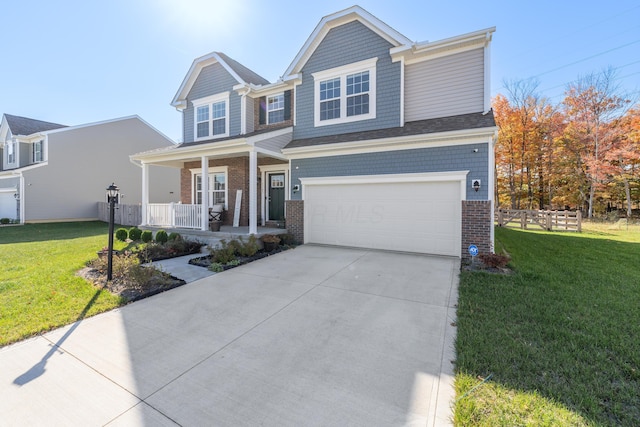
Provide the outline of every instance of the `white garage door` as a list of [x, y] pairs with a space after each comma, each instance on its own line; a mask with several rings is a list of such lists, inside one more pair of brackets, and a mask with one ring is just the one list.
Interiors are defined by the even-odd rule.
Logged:
[[306, 243], [314, 243], [457, 256], [461, 255], [461, 205], [464, 177], [453, 179], [451, 175], [437, 176], [427, 174], [411, 175], [382, 176], [368, 177], [303, 178], [305, 239]]
[[0, 191], [0, 218], [4, 218], [15, 219], [17, 210], [16, 209], [16, 200], [14, 196], [15, 192], [15, 189], [11, 189], [10, 191]]

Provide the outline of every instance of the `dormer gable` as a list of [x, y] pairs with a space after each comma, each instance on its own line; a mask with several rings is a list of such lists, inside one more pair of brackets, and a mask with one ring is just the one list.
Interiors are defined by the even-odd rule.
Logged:
[[244, 86], [249, 84], [258, 85], [266, 85], [270, 82], [259, 75], [221, 52], [212, 52], [194, 60], [191, 66], [178, 90], [171, 103], [177, 110], [184, 110], [187, 106], [187, 97], [201, 72], [206, 67], [215, 64], [219, 64], [238, 84]]
[[359, 6], [353, 6], [349, 8], [324, 17], [323, 17], [292, 62], [285, 72], [284, 76], [290, 76], [298, 74], [329, 32], [332, 29], [354, 21], [358, 21], [391, 44], [395, 49], [404, 46], [411, 46], [412, 42], [406, 37]]

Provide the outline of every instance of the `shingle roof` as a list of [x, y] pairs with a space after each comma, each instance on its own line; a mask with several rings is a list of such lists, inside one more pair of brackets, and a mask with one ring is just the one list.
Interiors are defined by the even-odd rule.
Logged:
[[25, 136], [40, 132], [52, 130], [66, 127], [68, 126], [64, 125], [18, 116], [4, 114], [10, 130], [13, 135], [21, 135]]
[[262, 134], [267, 133], [286, 128], [291, 127], [291, 124], [278, 124], [280, 125], [275, 125], [245, 134], [219, 138], [210, 139], [198, 141], [184, 142], [179, 144], [174, 148], [207, 144], [211, 143], [220, 142], [243, 138], [250, 138], [250, 137]]
[[264, 78], [243, 65], [229, 57], [225, 54], [221, 52], [216, 52], [238, 75], [243, 80], [248, 83], [252, 83], [258, 85], [265, 85], [271, 83]]
[[479, 113], [472, 113], [468, 114], [423, 120], [405, 123], [405, 126], [360, 132], [341, 134], [293, 140], [283, 148], [286, 149], [347, 142], [360, 141], [407, 136], [460, 130], [471, 129], [475, 129], [495, 126], [495, 122], [492, 109], [487, 114]]

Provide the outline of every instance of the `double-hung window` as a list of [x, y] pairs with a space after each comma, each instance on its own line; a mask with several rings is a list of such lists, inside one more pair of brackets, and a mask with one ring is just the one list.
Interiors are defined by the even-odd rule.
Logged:
[[194, 140], [199, 140], [212, 138], [225, 137], [229, 135], [228, 115], [229, 93], [225, 93], [216, 95], [209, 97], [196, 100], [193, 101], [195, 118], [194, 135]]
[[41, 141], [34, 142], [32, 145], [32, 162], [35, 163], [41, 162], [44, 160], [43, 151], [43, 140], [39, 140]]
[[320, 126], [376, 118], [376, 67], [377, 57], [364, 61], [324, 71], [313, 73], [315, 85], [314, 126]]
[[[214, 171], [209, 173], [208, 190], [209, 190], [208, 201], [208, 206], [212, 206], [218, 204], [223, 204], [226, 209], [227, 203], [227, 172], [225, 167], [224, 170]], [[193, 171], [194, 183], [194, 200], [195, 204], [202, 204], [203, 198], [202, 173], [198, 171]]]
[[16, 162], [17, 142], [14, 140], [9, 140], [7, 143], [7, 163], [10, 164], [15, 164]]
[[285, 108], [284, 93], [283, 93], [267, 97], [267, 124], [273, 124], [283, 122], [285, 119]]

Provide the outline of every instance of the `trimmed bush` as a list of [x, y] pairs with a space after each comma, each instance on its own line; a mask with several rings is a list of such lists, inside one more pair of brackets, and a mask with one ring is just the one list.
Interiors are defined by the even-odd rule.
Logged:
[[0, 224], [10, 224], [11, 220], [8, 218], [1, 218], [0, 220]]
[[151, 242], [153, 239], [153, 235], [151, 231], [149, 230], [145, 230], [141, 232], [140, 239], [143, 241], [141, 242], [147, 243]]
[[141, 239], [141, 235], [142, 231], [138, 228], [136, 227], [134, 227], [129, 230], [129, 239], [131, 239], [133, 241], [138, 241]]
[[158, 230], [155, 237], [156, 242], [163, 244], [167, 242], [168, 240], [168, 235], [166, 231], [164, 230]]
[[123, 242], [128, 238], [128, 232], [127, 230], [123, 228], [120, 228], [116, 230], [115, 235], [116, 239]]
[[171, 232], [168, 236], [168, 240], [171, 241], [181, 240], [182, 238], [180, 234], [176, 232]]

